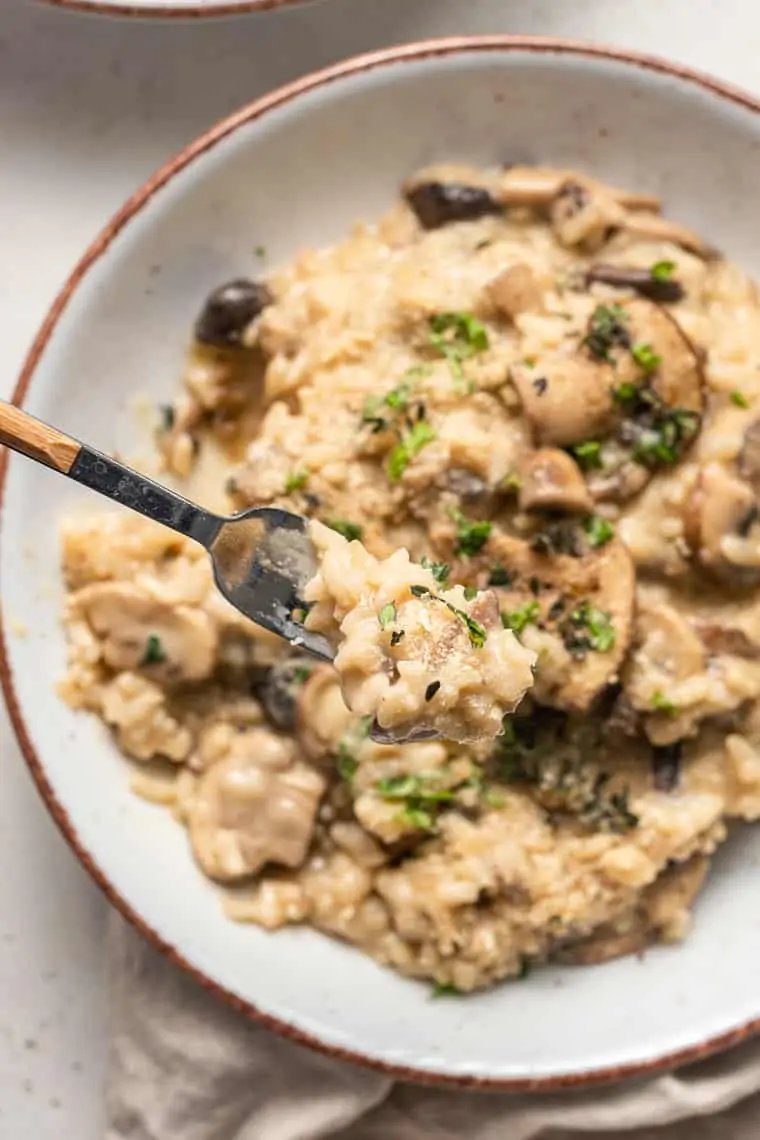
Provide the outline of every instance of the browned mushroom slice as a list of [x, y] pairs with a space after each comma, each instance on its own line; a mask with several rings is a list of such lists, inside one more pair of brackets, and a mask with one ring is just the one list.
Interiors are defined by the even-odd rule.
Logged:
[[760, 497], [760, 418], [751, 423], [745, 432], [742, 446], [738, 460], [738, 469], [741, 476], [752, 488], [755, 494]]
[[593, 508], [593, 502], [580, 470], [575, 462], [566, 452], [552, 448], [541, 448], [529, 454], [519, 471], [521, 482], [519, 493], [519, 507], [525, 511], [559, 511], [589, 513]]
[[434, 229], [453, 222], [476, 219], [484, 216], [502, 213], [502, 207], [484, 187], [464, 184], [456, 182], [410, 180], [404, 187], [405, 197], [424, 229]]
[[630, 213], [626, 214], [625, 225], [626, 231], [639, 237], [664, 241], [670, 241], [706, 260], [716, 256], [716, 251], [705, 242], [695, 231], [658, 215], [645, 212]]
[[674, 316], [661, 306], [641, 297], [627, 302], [624, 307], [631, 344], [631, 352], [646, 374], [651, 367], [651, 388], [665, 405], [670, 408], [701, 413], [704, 406], [704, 372], [703, 363], [699, 353]]
[[619, 381], [610, 366], [603, 362], [590, 359], [579, 354], [558, 355], [544, 359], [534, 369], [522, 364], [513, 367], [510, 375], [538, 443], [559, 446], [569, 446], [593, 439], [606, 437], [618, 419], [618, 409], [613, 393]]
[[597, 247], [605, 241], [610, 230], [621, 227], [626, 218], [626, 212], [605, 189], [591, 187], [576, 180], [568, 180], [559, 189], [549, 209], [550, 222], [559, 243], [568, 247], [583, 245]]
[[[630, 556], [621, 542], [614, 538], [601, 548], [591, 548], [579, 524], [569, 524], [574, 533], [562, 533], [561, 544], [577, 553], [559, 553], [547, 534], [548, 544], [539, 542], [540, 534], [531, 542], [500, 534], [491, 535], [488, 554], [511, 574], [511, 583], [499, 592], [504, 623], [523, 631], [535, 627], [541, 640], [546, 639], [544, 662], [539, 654], [537, 685], [541, 703], [569, 711], [586, 711], [600, 691], [615, 680], [629, 644], [634, 600], [635, 572]], [[526, 636], [532, 644], [532, 632]]]
[[655, 211], [659, 209], [660, 201], [659, 196], [608, 186], [589, 176], [565, 169], [555, 169], [546, 167], [513, 165], [501, 175], [499, 192], [495, 195], [506, 206], [549, 206], [564, 184], [571, 181], [596, 191], [602, 190], [613, 200], [627, 209]]
[[744, 630], [735, 627], [725, 626], [718, 623], [698, 621], [694, 623], [694, 629], [710, 655], [724, 655], [735, 656], [749, 660], [755, 660], [760, 659], [760, 645], [753, 641]]
[[543, 306], [543, 292], [530, 266], [522, 262], [506, 268], [488, 283], [487, 289], [495, 308], [510, 320], [524, 312], [539, 312]]
[[598, 283], [608, 285], [614, 288], [631, 289], [650, 300], [661, 303], [675, 303], [683, 299], [685, 292], [683, 285], [677, 280], [671, 277], [655, 277], [650, 269], [623, 265], [596, 264], [591, 266], [586, 275], [587, 284]]
[[592, 935], [579, 942], [563, 946], [552, 955], [553, 960], [569, 965], [596, 965], [632, 954], [640, 953], [648, 947], [654, 940], [652, 932], [643, 924], [623, 933], [618, 933], [611, 927], [601, 927]]
[[684, 520], [686, 538], [703, 568], [718, 577], [739, 585], [749, 586], [760, 581], [760, 543], [758, 539], [758, 507], [755, 494], [749, 485], [725, 470], [720, 464], [712, 463], [703, 468], [687, 504]]

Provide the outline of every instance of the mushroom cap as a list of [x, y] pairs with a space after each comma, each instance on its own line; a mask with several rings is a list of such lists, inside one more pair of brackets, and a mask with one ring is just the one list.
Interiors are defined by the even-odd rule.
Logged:
[[567, 453], [555, 448], [540, 448], [529, 454], [519, 469], [521, 484], [518, 498], [520, 509], [526, 511], [562, 511], [588, 513], [593, 510], [593, 501], [578, 465]]

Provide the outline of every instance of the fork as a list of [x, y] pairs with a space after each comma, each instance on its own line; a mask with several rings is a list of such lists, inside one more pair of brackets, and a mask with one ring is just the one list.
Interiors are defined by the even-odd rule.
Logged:
[[199, 543], [210, 555], [216, 585], [229, 602], [252, 621], [319, 659], [332, 662], [335, 651], [324, 636], [307, 630], [293, 615], [307, 609], [302, 598], [303, 589], [316, 570], [315, 555], [307, 533], [307, 519], [278, 507], [255, 507], [230, 517], [214, 514], [155, 481], [41, 421], [13, 405], [0, 401], [0, 443], [120, 504]]

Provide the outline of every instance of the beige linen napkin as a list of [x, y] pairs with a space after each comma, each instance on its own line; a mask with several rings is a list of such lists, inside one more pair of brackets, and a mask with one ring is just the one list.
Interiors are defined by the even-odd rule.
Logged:
[[108, 931], [112, 1011], [112, 1049], [107, 1091], [107, 1140], [463, 1140], [611, 1140], [625, 1130], [626, 1140], [760, 1140], [760, 1077], [760, 1041], [749, 1042], [724, 1055], [688, 1067], [678, 1072], [606, 1088], [557, 1094], [527, 1095], [461, 1093], [395, 1083], [381, 1075], [339, 1062], [286, 1041], [239, 1016], [161, 957], [114, 914]]

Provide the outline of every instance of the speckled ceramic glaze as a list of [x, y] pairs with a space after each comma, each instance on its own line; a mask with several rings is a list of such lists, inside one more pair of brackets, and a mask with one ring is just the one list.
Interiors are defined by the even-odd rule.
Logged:
[[[15, 396], [27, 409], [104, 449], [135, 452], [141, 435], [130, 405], [138, 391], [164, 401], [178, 381], [190, 326], [200, 300], [220, 280], [261, 270], [254, 249], [264, 245], [272, 262], [340, 236], [354, 219], [374, 217], [392, 200], [401, 179], [423, 163], [442, 158], [488, 164], [511, 160], [578, 166], [616, 183], [663, 194], [669, 213], [702, 233], [760, 277], [760, 230], [756, 215], [757, 172], [760, 167], [760, 107], [752, 99], [681, 69], [599, 48], [500, 37], [421, 44], [365, 57], [297, 82], [234, 115], [173, 160], [130, 200], [75, 268], [33, 346]], [[546, 1088], [629, 1075], [703, 1055], [757, 1030], [760, 1015], [758, 873], [760, 828], [739, 830], [719, 853], [688, 942], [599, 967], [538, 969], [527, 979], [467, 999], [431, 1000], [428, 987], [403, 980], [353, 950], [306, 929], [272, 934], [226, 921], [217, 894], [192, 863], [184, 833], [166, 812], [129, 795], [126, 766], [100, 724], [63, 707], [52, 687], [64, 668], [65, 646], [58, 622], [62, 593], [58, 572], [57, 523], [64, 512], [102, 506], [67, 481], [15, 456], [3, 469], [0, 565], [4, 631], [0, 668], [16, 731], [37, 784], [73, 849], [112, 900], [144, 934], [205, 984], [276, 1029], [333, 1053], [413, 1078], [481, 1087]]]

